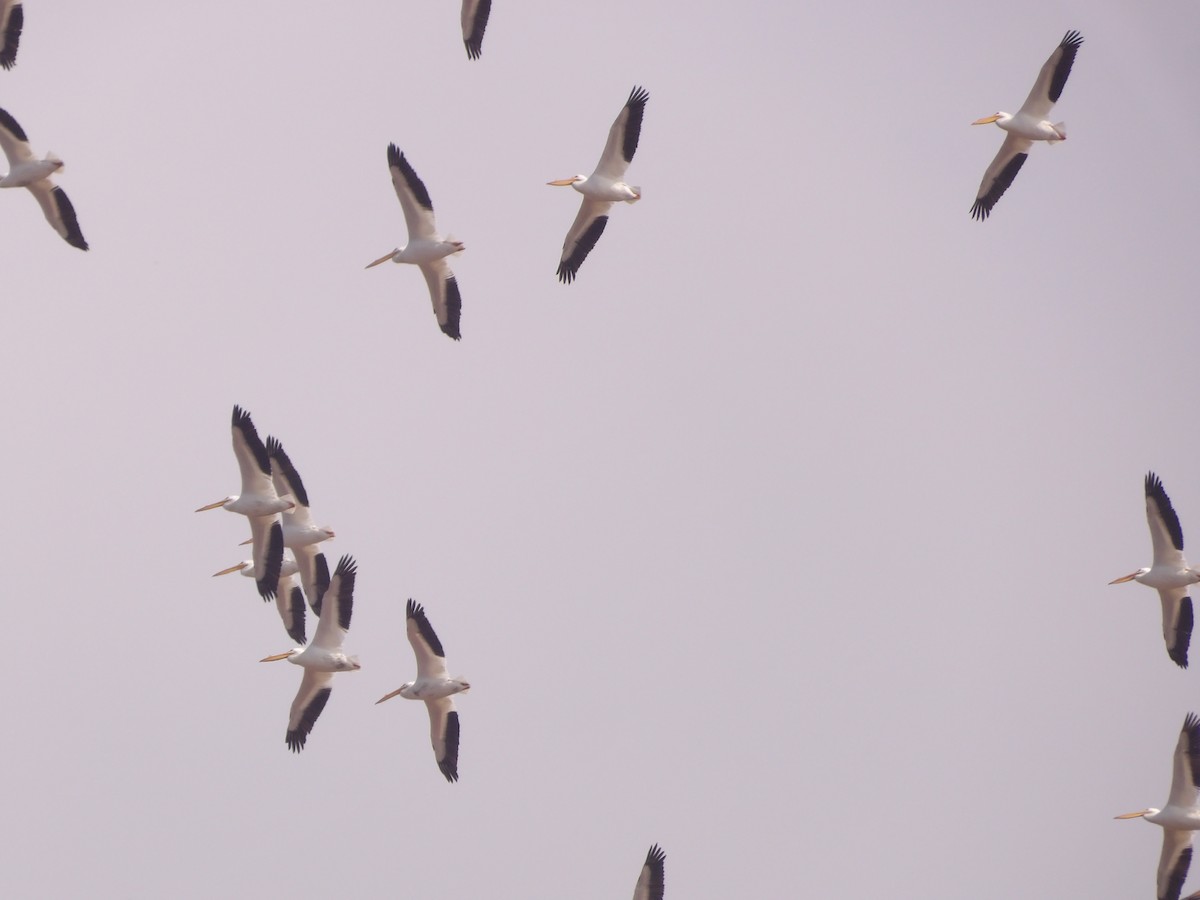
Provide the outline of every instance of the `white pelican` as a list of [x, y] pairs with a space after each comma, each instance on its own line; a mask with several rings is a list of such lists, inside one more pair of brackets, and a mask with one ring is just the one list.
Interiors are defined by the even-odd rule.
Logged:
[[351, 620], [356, 569], [356, 562], [348, 555], [341, 558], [335, 570], [325, 597], [314, 637], [308, 645], [263, 658], [261, 662], [287, 660], [304, 668], [301, 685], [291, 707], [286, 742], [293, 753], [301, 751], [331, 692], [330, 683], [334, 672], [360, 670], [358, 657], [346, 655], [341, 648]]
[[1025, 161], [1033, 141], [1045, 141], [1052, 145], [1067, 138], [1063, 123], [1051, 123], [1047, 117], [1060, 96], [1072, 67], [1077, 51], [1083, 40], [1079, 32], [1072, 30], [1067, 33], [1043, 66], [1029, 95], [1015, 116], [1002, 111], [977, 120], [972, 125], [996, 124], [1007, 133], [1001, 148], [986, 171], [971, 211], [971, 217], [981, 221], [988, 217], [993, 207], [1011, 184]]
[[665, 852], [655, 843], [648, 852], [635, 889], [633, 900], [663, 900], [665, 880]]
[[259, 438], [249, 413], [234, 405], [232, 420], [232, 443], [241, 474], [242, 492], [198, 508], [196, 512], [222, 507], [229, 511], [247, 516], [251, 527], [252, 556], [256, 573], [259, 593], [265, 599], [274, 598], [281, 568], [284, 545], [284, 537], [279, 513], [296, 505], [291, 499], [277, 496], [271, 476], [271, 464], [265, 447]]
[[557, 272], [560, 282], [571, 283], [575, 278], [579, 268], [602, 234], [607, 224], [609, 210], [615, 201], [624, 201], [631, 204], [642, 198], [641, 186], [630, 186], [622, 180], [638, 146], [645, 105], [649, 95], [642, 87], [634, 86], [625, 105], [612, 124], [604, 150], [593, 174], [589, 177], [581, 174], [549, 182], [552, 186], [570, 186], [584, 195], [580, 210], [567, 234]]
[[1184, 542], [1180, 523], [1160, 479], [1151, 471], [1145, 478], [1146, 513], [1151, 535], [1153, 551], [1153, 564], [1110, 582], [1116, 584], [1135, 580], [1158, 590], [1162, 606], [1163, 634], [1169, 657], [1181, 667], [1186, 668], [1188, 664], [1188, 650], [1193, 624], [1193, 609], [1187, 586], [1200, 581], [1200, 573], [1189, 567], [1183, 553]]
[[323, 553], [317, 549], [316, 544], [336, 537], [332, 528], [315, 526], [310, 512], [308, 496], [300, 476], [278, 440], [269, 436], [265, 447], [271, 462], [272, 475], [277, 494], [291, 497], [295, 502], [293, 508], [282, 515], [283, 545], [294, 553], [305, 595], [315, 614], [320, 615], [323, 595], [330, 582], [328, 567]]
[[1116, 816], [1117, 819], [1143, 818], [1164, 828], [1163, 845], [1157, 876], [1157, 897], [1161, 900], [1178, 900], [1186, 878], [1192, 855], [1192, 831], [1200, 830], [1200, 810], [1196, 807], [1200, 792], [1200, 718], [1190, 712], [1186, 718], [1175, 748], [1172, 782], [1167, 806], [1161, 810], [1152, 808]]
[[[296, 579], [297, 567], [295, 559], [290, 555], [284, 555], [277, 584], [276, 605], [287, 635], [299, 644], [305, 644], [307, 639], [305, 629], [305, 600], [303, 592]], [[213, 577], [239, 572], [243, 576], [256, 579], [256, 573], [253, 560], [245, 560], [233, 566], [214, 573]]]
[[437, 232], [431, 200], [423, 183], [395, 144], [389, 144], [387, 154], [391, 178], [405, 217], [409, 239], [405, 247], [396, 249], [367, 265], [368, 269], [388, 261], [414, 264], [419, 267], [428, 285], [435, 314], [442, 331], [455, 340], [460, 340], [461, 298], [457, 282], [445, 258], [465, 249], [463, 243], [448, 236], [444, 238]]
[[0, 68], [9, 69], [15, 64], [23, 23], [23, 11], [22, 0], [0, 0]]
[[48, 222], [71, 246], [87, 251], [88, 245], [81, 232], [73, 206], [64, 191], [50, 182], [50, 176], [63, 167], [63, 161], [49, 152], [42, 160], [36, 159], [29, 145], [25, 132], [9, 113], [0, 108], [0, 146], [8, 160], [9, 171], [0, 181], [0, 188], [27, 187], [38, 201]]
[[376, 705], [398, 695], [407, 699], [425, 701], [431, 722], [431, 740], [438, 767], [446, 779], [452, 783], [458, 780], [459, 719], [451, 695], [469, 690], [470, 684], [460, 678], [448, 677], [442, 645], [427, 618], [422, 606], [409, 599], [406, 608], [407, 636], [416, 656], [418, 676], [415, 681], [408, 682], [376, 701]]
[[491, 0], [463, 0], [461, 17], [463, 40], [469, 60], [481, 57], [482, 43], [491, 8]]

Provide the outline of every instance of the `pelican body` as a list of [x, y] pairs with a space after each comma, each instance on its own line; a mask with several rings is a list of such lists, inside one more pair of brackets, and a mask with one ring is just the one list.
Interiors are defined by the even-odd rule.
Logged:
[[304, 748], [307, 738], [331, 694], [330, 682], [334, 673], [360, 670], [358, 658], [344, 653], [342, 645], [351, 620], [356, 572], [356, 564], [351, 556], [342, 556], [331, 579], [313, 639], [309, 644], [263, 658], [260, 662], [287, 661], [304, 669], [300, 688], [291, 707], [285, 741], [290, 750], [298, 753]]
[[0, 180], [0, 188], [25, 187], [32, 193], [38, 202], [46, 219], [58, 234], [72, 246], [87, 251], [89, 246], [82, 234], [73, 205], [63, 190], [52, 183], [49, 177], [62, 169], [64, 162], [49, 152], [42, 160], [35, 157], [23, 129], [7, 111], [0, 109], [0, 147], [8, 160], [9, 170]]
[[409, 238], [408, 245], [396, 249], [368, 264], [368, 269], [388, 261], [417, 265], [425, 277], [436, 317], [443, 333], [455, 340], [460, 340], [461, 297], [456, 279], [444, 258], [465, 250], [464, 244], [449, 237], [444, 237], [437, 231], [431, 199], [425, 186], [396, 144], [389, 144], [387, 155], [392, 182], [405, 217]]
[[1173, 760], [1173, 774], [1168, 802], [1163, 809], [1150, 808], [1140, 811], [1118, 815], [1116, 819], [1142, 818], [1164, 829], [1162, 850], [1157, 875], [1157, 897], [1161, 900], [1178, 900], [1187, 876], [1192, 854], [1192, 832], [1200, 829], [1200, 811], [1197, 807], [1200, 789], [1200, 718], [1190, 712], [1186, 717], [1177, 742]]
[[611, 127], [602, 155], [591, 177], [580, 174], [547, 183], [553, 186], [570, 186], [584, 196], [581, 207], [565, 239], [557, 273], [561, 283], [572, 283], [580, 267], [604, 231], [612, 204], [616, 202], [634, 203], [642, 197], [641, 187], [628, 185], [623, 179], [638, 146], [645, 106], [649, 95], [643, 88], [635, 86]]
[[971, 217], [982, 222], [990, 215], [992, 208], [1012, 183], [1026, 159], [1033, 142], [1042, 141], [1052, 145], [1067, 138], [1064, 122], [1052, 123], [1047, 117], [1060, 96], [1070, 72], [1077, 52], [1083, 41], [1078, 31], [1069, 31], [1044, 64], [1030, 93], [1016, 115], [1001, 111], [975, 121], [971, 125], [995, 124], [1006, 132], [1006, 137], [998, 153], [986, 171], [971, 210]]
[[1115, 584], [1136, 581], [1158, 590], [1161, 602], [1163, 635], [1170, 658], [1183, 669], [1188, 666], [1188, 651], [1193, 625], [1193, 606], [1187, 590], [1190, 586], [1200, 581], [1200, 572], [1190, 567], [1183, 553], [1184, 541], [1178, 517], [1158, 476], [1152, 472], [1146, 475], [1144, 483], [1147, 519], [1152, 539], [1153, 564], [1109, 582]]
[[376, 705], [396, 696], [426, 702], [431, 724], [431, 741], [439, 769], [447, 780], [453, 782], [458, 780], [459, 719], [451, 696], [470, 689], [470, 684], [462, 679], [448, 676], [442, 645], [428, 620], [422, 606], [409, 599], [406, 606], [406, 624], [407, 636], [416, 656], [418, 677], [377, 700]]

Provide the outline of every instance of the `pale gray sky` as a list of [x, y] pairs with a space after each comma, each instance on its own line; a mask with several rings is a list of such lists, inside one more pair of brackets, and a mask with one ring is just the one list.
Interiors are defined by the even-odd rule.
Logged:
[[[1195, 279], [1200, 11], [1194, 2], [751, 4], [610, 0], [600, 20], [562, 2], [497, 0], [480, 62], [465, 59], [455, 2], [367, 2], [305, 8], [281, 0], [185, 10], [165, 3], [28, 3], [18, 66], [0, 74], [0, 99], [40, 152], [55, 151], [92, 252], [76, 252], [51, 231], [26, 191], [0, 193], [7, 382], [3, 535], [8, 565], [1, 891], [8, 896], [329, 896], [602, 900], [629, 896], [648, 846], [663, 844], [670, 900], [870, 894], [918, 900], [1152, 896], [1161, 830], [1111, 816], [1166, 800], [1172, 747], [1186, 711], [1200, 709], [1200, 675], [1166, 659], [1154, 591], [1105, 583], [1150, 561], [1141, 478], [1159, 472], [1200, 562], [1200, 473]], [[234, 402], [284, 443], [306, 481], [316, 517], [360, 563], [350, 649], [364, 668], [342, 676], [302, 755], [284, 747], [287, 712], [301, 672], [256, 661], [290, 642], [248, 580], [208, 576], [243, 557], [244, 520], [191, 510], [239, 488], [228, 428]], [[628, 174], [646, 199], [620, 208], [573, 286], [553, 275], [579, 196], [543, 183], [591, 168], [632, 85], [650, 90], [640, 148]], [[1022, 103], [1041, 64], [1070, 27], [1086, 38], [1057, 110], [1071, 139], [1037, 148], [986, 224], [967, 214], [1002, 132], [967, 123]], [[460, 345], [438, 332], [421, 275], [409, 266], [362, 267], [406, 238], [384, 158], [394, 140], [427, 183], [442, 227], [468, 246], [453, 262], [464, 298]], [[372, 702], [414, 675], [402, 620], [408, 596], [423, 603], [469, 693], [461, 701], [460, 784], [437, 773], [420, 704]]]

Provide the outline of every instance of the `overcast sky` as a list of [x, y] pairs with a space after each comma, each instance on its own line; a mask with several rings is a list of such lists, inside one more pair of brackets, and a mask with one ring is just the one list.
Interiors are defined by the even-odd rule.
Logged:
[[[25, 191], [0, 192], [5, 333], [4, 540], [8, 565], [1, 891], [8, 896], [330, 896], [543, 900], [628, 898], [649, 845], [665, 847], [669, 900], [886, 895], [890, 898], [1152, 897], [1161, 829], [1111, 816], [1166, 801], [1172, 749], [1186, 712], [1200, 709], [1200, 640], [1187, 673], [1166, 658], [1155, 591], [1107, 582], [1151, 561], [1141, 479], [1159, 472], [1200, 563], [1200, 414], [1195, 280], [1200, 10], [1193, 1], [800, 4], [611, 0], [594, 8], [544, 0], [497, 0], [479, 61], [466, 60], [456, 2], [387, 1], [304, 7], [278, 0], [191, 9], [145, 0], [100, 5], [29, 0], [17, 67], [0, 75], [0, 100], [40, 152], [55, 151], [91, 252], [66, 246]], [[228, 425], [235, 402], [284, 443], [305, 481], [317, 521], [337, 530], [326, 554], [359, 560], [355, 613], [346, 644], [363, 670], [335, 676], [333, 695], [300, 756], [283, 744], [299, 670], [257, 661], [291, 643], [248, 579], [208, 577], [245, 556], [243, 518], [194, 508], [240, 489]], [[544, 183], [591, 169], [633, 84], [651, 93], [630, 177], [645, 199], [620, 207], [572, 286], [553, 275], [579, 195]], [[972, 119], [1020, 106], [1045, 58], [1072, 27], [1086, 38], [1053, 118], [1068, 123], [1065, 144], [1038, 147], [985, 224], [967, 213], [1003, 134]], [[461, 344], [440, 334], [416, 268], [364, 265], [407, 239], [385, 162], [389, 141], [403, 149], [430, 191], [441, 228], [467, 244], [452, 262], [463, 296]], [[447, 785], [434, 764], [421, 703], [371, 704], [416, 674], [403, 626], [405, 599], [421, 601], [470, 693], [461, 698], [460, 783]]]

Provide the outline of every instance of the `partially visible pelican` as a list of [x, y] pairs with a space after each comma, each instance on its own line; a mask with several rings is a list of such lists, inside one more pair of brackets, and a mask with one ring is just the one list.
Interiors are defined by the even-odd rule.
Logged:
[[[296, 561], [289, 553], [283, 556], [276, 594], [276, 606], [287, 634], [299, 644], [306, 644], [305, 617], [305, 600], [303, 592], [296, 579], [297, 567]], [[237, 572], [246, 577], [257, 579], [253, 560], [245, 560], [233, 566], [214, 573], [213, 577], [220, 576]]]
[[341, 557], [326, 592], [314, 638], [308, 645], [263, 658], [261, 662], [285, 660], [304, 668], [301, 685], [291, 707], [286, 738], [287, 746], [294, 752], [301, 751], [331, 692], [332, 673], [361, 669], [358, 659], [343, 652], [342, 645], [351, 620], [356, 569], [356, 563], [349, 555]]
[[491, 0], [463, 0], [461, 18], [463, 39], [468, 57], [473, 60], [479, 58], [481, 54], [483, 39], [491, 8]]
[[560, 283], [572, 283], [580, 267], [604, 231], [612, 204], [618, 201], [633, 203], [642, 198], [641, 186], [630, 186], [622, 180], [637, 149], [645, 106], [649, 95], [643, 88], [635, 86], [622, 110], [612, 124], [602, 156], [591, 176], [577, 175], [547, 183], [554, 186], [570, 186], [585, 196], [580, 209], [567, 234], [557, 272]]
[[9, 69], [15, 64], [23, 23], [23, 11], [22, 0], [0, 0], [0, 68]]
[[323, 553], [317, 549], [317, 544], [336, 537], [332, 528], [316, 526], [310, 512], [308, 495], [298, 472], [278, 440], [269, 436], [265, 446], [271, 463], [272, 475], [277, 493], [282, 496], [289, 496], [295, 501], [291, 510], [283, 513], [282, 520], [284, 546], [294, 553], [304, 593], [315, 614], [320, 615], [323, 595], [329, 584], [330, 578], [327, 564]]
[[87, 251], [88, 245], [82, 234], [73, 206], [64, 191], [51, 182], [50, 175], [63, 168], [63, 161], [49, 152], [42, 160], [36, 159], [23, 129], [9, 113], [0, 108], [0, 147], [8, 160], [9, 172], [0, 179], [0, 188], [23, 187], [28, 188], [40, 205], [47, 221], [71, 246]]
[[1154, 472], [1148, 472], [1144, 482], [1146, 513], [1152, 540], [1154, 564], [1109, 582], [1114, 585], [1134, 580], [1158, 590], [1161, 602], [1163, 635], [1170, 658], [1184, 669], [1188, 664], [1188, 651], [1193, 625], [1193, 607], [1187, 588], [1200, 580], [1200, 573], [1189, 566], [1183, 554], [1184, 541], [1178, 517], [1160, 480]]
[[663, 900], [665, 881], [665, 852], [655, 843], [648, 852], [635, 889], [633, 900]]
[[196, 512], [222, 507], [228, 511], [248, 516], [251, 528], [252, 555], [260, 595], [265, 599], [274, 598], [281, 568], [284, 544], [280, 513], [296, 506], [290, 498], [277, 496], [271, 476], [271, 464], [265, 447], [259, 438], [249, 413], [235, 404], [232, 417], [232, 444], [241, 474], [241, 492], [198, 508]]
[[419, 267], [428, 285], [435, 314], [442, 332], [455, 340], [460, 340], [461, 297], [456, 279], [445, 258], [465, 249], [464, 244], [437, 232], [432, 205], [427, 189], [396, 145], [389, 144], [387, 155], [391, 178], [405, 217], [409, 239], [408, 244], [391, 252], [368, 264], [368, 269], [388, 261], [414, 264]]
[[398, 695], [411, 700], [422, 700], [426, 703], [431, 723], [431, 740], [438, 767], [446, 779], [452, 783], [458, 780], [459, 719], [451, 695], [469, 690], [470, 684], [464, 680], [448, 676], [443, 647], [427, 618], [422, 606], [409, 599], [406, 608], [406, 621], [407, 635], [416, 657], [418, 673], [417, 680], [406, 683], [376, 701], [376, 705]]
[[1052, 145], [1067, 138], [1064, 123], [1051, 123], [1047, 117], [1060, 96], [1072, 67], [1078, 49], [1084, 41], [1078, 31], [1067, 33], [1043, 66], [1029, 95], [1016, 115], [1000, 112], [974, 121], [972, 125], [995, 124], [1008, 133], [1000, 149], [985, 173], [971, 211], [972, 218], [982, 221], [988, 217], [995, 204], [1009, 187], [1024, 163], [1033, 141], [1045, 141]]
[[1192, 855], [1192, 832], [1200, 829], [1200, 811], [1197, 807], [1200, 786], [1200, 718], [1189, 712], [1177, 741], [1173, 762], [1173, 774], [1167, 806], [1161, 810], [1152, 808], [1116, 816], [1117, 819], [1142, 818], [1163, 828], [1163, 845], [1157, 875], [1157, 900], [1178, 900], [1186, 879]]

